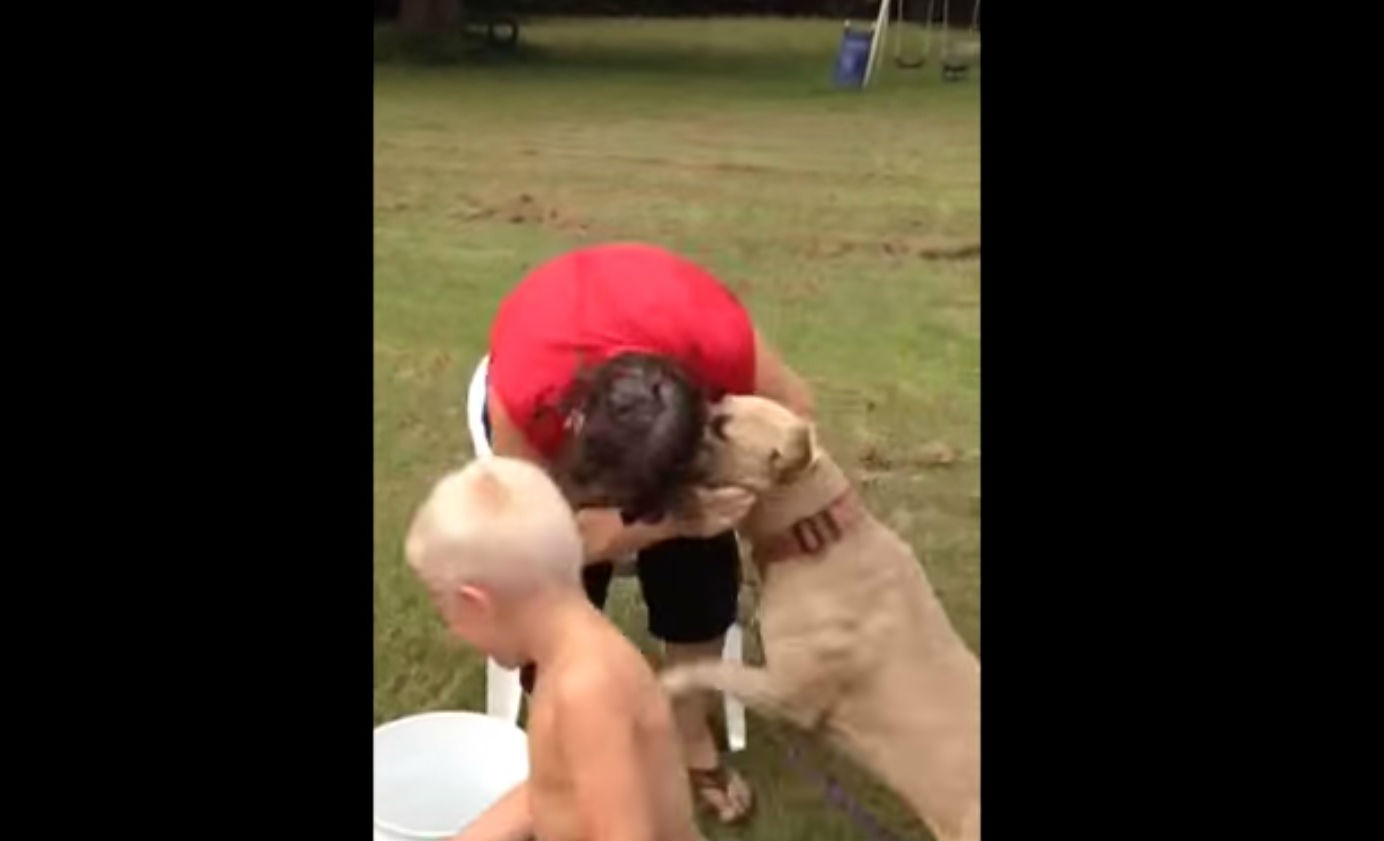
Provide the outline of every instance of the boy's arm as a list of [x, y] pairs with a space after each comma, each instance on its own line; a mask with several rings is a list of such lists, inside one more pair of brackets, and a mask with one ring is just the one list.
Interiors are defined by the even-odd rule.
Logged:
[[532, 837], [534, 824], [529, 804], [527, 781], [518, 785], [494, 804], [458, 835], [451, 841], [527, 841]]
[[610, 699], [587, 682], [587, 687], [571, 686], [563, 691], [557, 714], [560, 724], [556, 730], [561, 740], [562, 755], [573, 783], [574, 805], [580, 821], [582, 837], [607, 841], [658, 841], [655, 804], [650, 801], [648, 771], [638, 762], [639, 752], [628, 710], [611, 707]]

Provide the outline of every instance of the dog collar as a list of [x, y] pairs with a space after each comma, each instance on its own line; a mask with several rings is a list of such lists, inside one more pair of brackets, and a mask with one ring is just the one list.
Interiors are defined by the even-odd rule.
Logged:
[[769, 538], [754, 543], [753, 557], [758, 564], [765, 565], [803, 555], [814, 555], [821, 552], [829, 545], [842, 539], [844, 535], [861, 517], [864, 510], [853, 488], [848, 488], [823, 509], [793, 523], [787, 530]]

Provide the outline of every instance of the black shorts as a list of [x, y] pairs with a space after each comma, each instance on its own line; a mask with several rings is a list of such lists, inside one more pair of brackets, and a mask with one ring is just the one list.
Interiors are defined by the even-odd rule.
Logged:
[[[713, 538], [684, 538], [669, 540], [646, 548], [637, 554], [637, 570], [643, 596], [648, 608], [648, 630], [656, 639], [676, 643], [699, 643], [712, 641], [724, 633], [736, 619], [740, 578], [739, 549], [734, 533], [728, 532]], [[603, 608], [613, 573], [612, 563], [589, 564], [583, 571], [583, 580], [588, 596], [595, 605]]]
[[[637, 554], [637, 568], [642, 594], [648, 608], [648, 631], [661, 641], [687, 644], [709, 642], [724, 634], [737, 616], [740, 575], [739, 550], [734, 531], [711, 538], [683, 538], [666, 541], [646, 548]], [[604, 607], [613, 573], [613, 563], [588, 564], [583, 571], [583, 581], [590, 600], [598, 607]], [[489, 417], [487, 412], [482, 417], [486, 434], [490, 435]]]

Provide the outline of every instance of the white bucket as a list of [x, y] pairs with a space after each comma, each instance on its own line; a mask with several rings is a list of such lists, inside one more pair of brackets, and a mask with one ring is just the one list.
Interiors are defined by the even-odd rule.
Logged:
[[377, 841], [415, 841], [450, 838], [475, 819], [493, 803], [529, 775], [526, 734], [516, 726], [496, 718], [472, 712], [435, 712], [406, 717], [383, 724], [374, 731], [374, 834]]

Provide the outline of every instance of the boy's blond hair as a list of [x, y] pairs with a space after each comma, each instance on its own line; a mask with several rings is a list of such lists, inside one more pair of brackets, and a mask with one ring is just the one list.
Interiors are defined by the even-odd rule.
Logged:
[[405, 559], [424, 581], [446, 588], [475, 583], [494, 591], [509, 593], [546, 584], [579, 585], [583, 548], [571, 507], [544, 471], [528, 462], [498, 456], [477, 460], [441, 479], [415, 515], [405, 541]]

